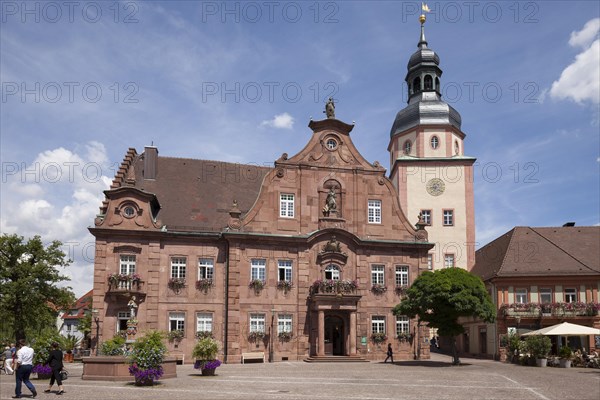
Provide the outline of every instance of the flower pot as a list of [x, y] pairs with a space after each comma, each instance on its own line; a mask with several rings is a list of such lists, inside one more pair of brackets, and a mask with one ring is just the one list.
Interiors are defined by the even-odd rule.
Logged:
[[560, 358], [559, 363], [560, 368], [570, 368], [571, 366], [571, 360], [565, 359], [561, 359]]
[[215, 376], [215, 374], [216, 368], [205, 368], [201, 369], [202, 376]]
[[546, 367], [547, 365], [547, 359], [545, 358], [537, 358], [536, 361], [536, 366], [539, 367]]
[[154, 382], [152, 379], [136, 379], [135, 381], [135, 385], [138, 386], [153, 386]]

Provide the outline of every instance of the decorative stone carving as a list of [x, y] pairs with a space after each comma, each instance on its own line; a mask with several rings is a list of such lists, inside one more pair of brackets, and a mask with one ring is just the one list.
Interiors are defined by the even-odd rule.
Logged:
[[228, 228], [232, 230], [239, 230], [241, 227], [241, 212], [239, 209], [237, 200], [233, 200], [233, 204], [232, 207], [229, 212], [230, 216], [230, 218], [228, 224]]
[[339, 241], [338, 242], [335, 235], [333, 235], [330, 241], [326, 244], [323, 247], [321, 254], [326, 253], [332, 252], [345, 254], [341, 249], [341, 245]]
[[335, 105], [332, 97], [331, 96], [328, 100], [328, 101], [326, 104], [324, 113], [325, 113], [328, 119], [335, 119]]
[[424, 229], [427, 225], [424, 220], [422, 213], [419, 213], [418, 217], [418, 221], [415, 227], [417, 231], [415, 237], [417, 241], [428, 241], [428, 232]]
[[334, 187], [331, 187], [329, 190], [325, 203], [325, 204], [322, 210], [324, 216], [328, 217], [331, 213], [336, 214], [337, 214], [337, 204], [336, 195]]

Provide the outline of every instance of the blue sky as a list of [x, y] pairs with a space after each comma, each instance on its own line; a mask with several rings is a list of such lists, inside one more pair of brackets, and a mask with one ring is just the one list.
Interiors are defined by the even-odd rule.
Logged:
[[[1, 2], [0, 60], [2, 89], [0, 121], [2, 172], [0, 231], [61, 240], [74, 262], [67, 272], [78, 296], [92, 287], [93, 238], [87, 233], [109, 184], [128, 147], [143, 151], [144, 145], [155, 144], [161, 155], [271, 165], [282, 153], [297, 153], [310, 137], [309, 119], [322, 119], [325, 100], [331, 94], [336, 100], [336, 118], [357, 124], [351, 137], [366, 159], [388, 165], [389, 132], [396, 113], [406, 105], [405, 66], [419, 41], [418, 2], [368, 1], [283, 2], [139, 1]], [[466, 155], [479, 158], [475, 168], [476, 240], [481, 246], [515, 226], [559, 226], [570, 220], [580, 225], [596, 225], [600, 222], [599, 43], [600, 11], [598, 2], [588, 1], [431, 2], [425, 37], [441, 58], [443, 97], [462, 114]]]

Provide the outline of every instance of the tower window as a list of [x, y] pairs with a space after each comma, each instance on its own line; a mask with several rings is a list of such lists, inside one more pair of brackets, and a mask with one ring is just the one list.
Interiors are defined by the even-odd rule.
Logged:
[[455, 141], [454, 143], [455, 151], [455, 155], [459, 156], [460, 149], [458, 141]]
[[426, 75], [424, 79], [424, 90], [432, 90], [433, 88], [433, 80], [431, 76], [432, 75]]
[[412, 144], [410, 140], [406, 140], [404, 143], [403, 148], [404, 154], [410, 154], [412, 148]]
[[437, 149], [439, 145], [439, 138], [437, 136], [433, 136], [430, 141], [431, 146], [433, 149]]
[[441, 92], [440, 87], [440, 81], [438, 77], [436, 77], [435, 82], [435, 88], [438, 93], [440, 93]]
[[331, 150], [335, 149], [337, 146], [337, 141], [334, 139], [331, 138], [327, 140], [326, 145], [327, 143], [327, 148]]
[[443, 226], [453, 226], [454, 224], [454, 217], [453, 210], [443, 210]]
[[420, 77], [416, 77], [413, 81], [413, 93], [417, 93], [421, 91], [421, 81]]

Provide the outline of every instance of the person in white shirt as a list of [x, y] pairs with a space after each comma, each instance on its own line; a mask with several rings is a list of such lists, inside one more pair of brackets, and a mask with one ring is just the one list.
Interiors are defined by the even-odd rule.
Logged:
[[18, 342], [17, 358], [15, 367], [16, 373], [16, 379], [15, 396], [12, 398], [21, 398], [21, 391], [22, 383], [24, 383], [31, 392], [34, 399], [37, 395], [37, 392], [34, 385], [29, 380], [30, 375], [33, 367], [33, 362], [34, 350], [26, 345], [25, 339], [20, 339]]

